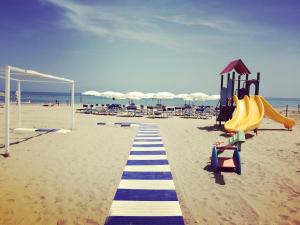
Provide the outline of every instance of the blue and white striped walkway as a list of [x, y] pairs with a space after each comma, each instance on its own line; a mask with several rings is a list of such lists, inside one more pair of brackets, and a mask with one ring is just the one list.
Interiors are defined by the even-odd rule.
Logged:
[[172, 176], [163, 143], [160, 135], [157, 126], [153, 124], [141, 124], [138, 132], [136, 136], [125, 168], [118, 188], [111, 206], [110, 213], [104, 225], [185, 225], [175, 189]]

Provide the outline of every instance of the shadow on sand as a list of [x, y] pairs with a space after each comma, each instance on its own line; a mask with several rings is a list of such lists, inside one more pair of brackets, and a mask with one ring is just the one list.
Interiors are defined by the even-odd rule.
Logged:
[[287, 129], [282, 128], [276, 129], [272, 129], [260, 128], [262, 129], [258, 129], [258, 131], [292, 131]]
[[[232, 134], [226, 132], [226, 131], [223, 126], [213, 125], [212, 126], [196, 127], [200, 130], [204, 130], [208, 132], [222, 131], [220, 132], [222, 132], [219, 136], [225, 137], [228, 138], [232, 136]], [[254, 137], [255, 136], [254, 134], [246, 133], [245, 136], [246, 139], [249, 139]]]
[[224, 126], [213, 125], [211, 126], [197, 127], [199, 130], [203, 130], [209, 132], [217, 131], [221, 131], [225, 132], [224, 128], [222, 127]]
[[210, 164], [206, 165], [203, 169], [211, 173], [212, 174], [214, 179], [215, 179], [215, 183], [221, 185], [225, 185], [225, 182], [224, 177], [221, 173], [221, 171], [214, 171]]
[[[22, 139], [14, 142], [10, 142], [10, 146], [19, 144], [30, 140], [37, 137], [41, 136], [50, 132], [52, 131], [50, 131], [48, 132], [40, 133], [29, 137], [23, 138], [19, 138]], [[0, 145], [0, 149], [4, 148], [5, 146], [6, 145], [2, 144]], [[4, 154], [0, 154], [1, 155], [4, 157], [8, 157], [8, 156]]]

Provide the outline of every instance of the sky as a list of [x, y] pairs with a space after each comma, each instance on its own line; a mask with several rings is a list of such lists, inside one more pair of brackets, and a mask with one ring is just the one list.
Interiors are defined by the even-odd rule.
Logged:
[[[220, 72], [231, 60], [241, 58], [256, 78], [256, 72], [261, 72], [260, 94], [269, 97], [300, 97], [300, 76], [299, 72], [300, 52], [300, 0], [172, 0], [55, 0], [0, 0], [0, 66], [11, 65], [61, 76], [76, 80], [76, 92], [91, 90], [102, 91], [118, 91], [122, 92], [135, 91], [149, 92], [168, 91], [175, 93], [203, 92], [209, 94], [218, 94], [220, 86]], [[25, 89], [40, 91], [63, 90], [60, 86], [33, 84], [26, 84]], [[3, 81], [1, 81], [0, 88], [3, 89]]]

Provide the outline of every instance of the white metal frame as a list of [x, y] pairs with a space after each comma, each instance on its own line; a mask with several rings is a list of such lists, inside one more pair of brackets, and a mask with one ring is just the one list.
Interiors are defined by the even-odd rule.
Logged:
[[[0, 76], [0, 78], [5, 79], [5, 129], [4, 136], [5, 150], [4, 155], [9, 157], [10, 143], [10, 89], [10, 85], [11, 81], [17, 81], [18, 95], [18, 123], [19, 129], [21, 126], [21, 82], [35, 82], [58, 83], [71, 83], [71, 107], [70, 114], [71, 112], [70, 130], [74, 129], [74, 125], [75, 121], [74, 116], [75, 109], [74, 104], [75, 81], [68, 79], [47, 74], [46, 74], [31, 70], [23, 69], [7, 65], [4, 70], [0, 70], [0, 72], [4, 72], [4, 76]], [[11, 75], [22, 75], [34, 77], [40, 77], [45, 78], [50, 80], [39, 80], [41, 81], [33, 80], [21, 80], [12, 78]]]

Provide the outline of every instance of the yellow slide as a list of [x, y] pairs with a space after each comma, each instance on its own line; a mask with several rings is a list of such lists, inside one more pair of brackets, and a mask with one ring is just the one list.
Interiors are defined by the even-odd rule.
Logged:
[[237, 96], [234, 96], [234, 100], [236, 104], [236, 109], [231, 120], [227, 121], [224, 126], [225, 129], [230, 132], [244, 131], [245, 132], [253, 130], [257, 128], [261, 122], [263, 118], [264, 114], [264, 107], [262, 102], [259, 96], [250, 96], [250, 99], [248, 96], [244, 96], [243, 100], [238, 100]]
[[295, 126], [296, 122], [294, 119], [286, 117], [282, 115], [274, 109], [270, 103], [268, 102], [267, 101], [264, 97], [260, 96], [261, 99], [264, 105], [265, 111], [265, 115], [271, 119], [279, 123], [283, 124], [285, 128], [290, 129], [294, 126]]
[[224, 126], [225, 129], [230, 132], [244, 131], [245, 132], [253, 130], [257, 128], [261, 122], [264, 116], [265, 115], [276, 122], [284, 124], [285, 128], [291, 129], [295, 124], [295, 120], [283, 116], [273, 108], [271, 104], [266, 101], [263, 97], [256, 95], [258, 96], [250, 96], [250, 99], [248, 96], [244, 96], [244, 98], [240, 100], [234, 95], [234, 100], [236, 104], [236, 110], [234, 111], [232, 119], [226, 122]]

